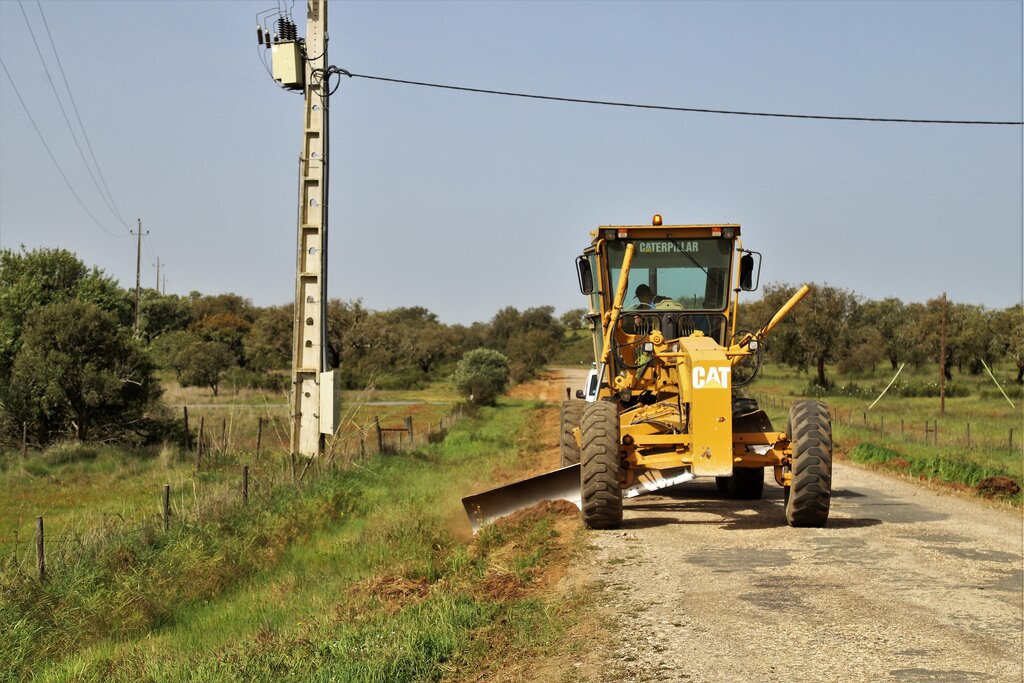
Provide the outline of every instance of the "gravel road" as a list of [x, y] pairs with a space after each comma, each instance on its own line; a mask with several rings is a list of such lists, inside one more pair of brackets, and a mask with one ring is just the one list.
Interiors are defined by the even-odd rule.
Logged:
[[589, 540], [597, 549], [590, 562], [620, 623], [618, 645], [608, 661], [618, 681], [1014, 681], [1023, 681], [1024, 641], [1022, 637], [1022, 525], [1020, 515], [931, 490], [884, 475], [837, 463], [830, 521], [825, 529], [791, 529], [784, 523], [782, 490], [771, 482], [760, 502], [723, 500], [711, 480], [691, 482], [672, 495], [627, 500], [622, 530], [590, 533]]
[[[623, 525], [619, 531], [588, 532], [588, 542], [596, 549], [583, 561], [601, 585], [618, 634], [601, 658], [606, 680], [625, 683], [655, 681], [941, 681], [945, 682], [1024, 681], [1024, 531], [1021, 514], [837, 461], [829, 525], [822, 529], [792, 529], [784, 521], [782, 492], [769, 473], [762, 501], [723, 500], [711, 479], [689, 482], [668, 495], [653, 495], [627, 501]], [[559, 381], [577, 381], [574, 375], [559, 377]]]

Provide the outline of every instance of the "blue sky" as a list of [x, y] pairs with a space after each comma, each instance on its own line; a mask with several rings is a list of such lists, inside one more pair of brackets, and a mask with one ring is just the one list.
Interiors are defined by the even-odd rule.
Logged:
[[[656, 211], [670, 223], [739, 222], [748, 246], [764, 253], [764, 281], [827, 282], [872, 297], [923, 301], [946, 292], [957, 301], [1003, 308], [1022, 298], [1022, 128], [782, 120], [620, 109], [464, 94], [350, 78], [332, 98], [332, 138], [330, 294], [378, 308], [425, 305], [448, 323], [487, 319], [502, 306], [554, 305], [559, 312], [583, 305], [572, 264], [596, 225], [646, 223]], [[1014, 120], [1022, 119], [1022, 2], [420, 2], [330, 2], [330, 62], [357, 73], [551, 95], [695, 107], [860, 116]], [[122, 217], [144, 220], [143, 284], [155, 284], [155, 258], [164, 263], [168, 292], [236, 292], [262, 305], [288, 302], [293, 295], [297, 165], [302, 113], [301, 96], [277, 90], [260, 63], [254, 17], [274, 2], [107, 2], [40, 0], [96, 158]], [[64, 91], [35, 0], [0, 0], [0, 56], [73, 187], [110, 235], [91, 221], [61, 180], [5, 76], [0, 73], [0, 248], [64, 247], [133, 287], [136, 245], [92, 184], [51, 91], [46, 70]], [[23, 7], [48, 62], [44, 68], [28, 34]], [[304, 2], [295, 9], [304, 31]]]

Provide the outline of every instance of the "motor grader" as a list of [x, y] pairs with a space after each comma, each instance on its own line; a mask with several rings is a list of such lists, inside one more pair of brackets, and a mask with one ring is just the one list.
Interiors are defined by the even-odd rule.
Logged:
[[810, 290], [805, 285], [759, 329], [743, 330], [736, 327], [739, 292], [757, 290], [762, 255], [742, 247], [740, 224], [664, 225], [657, 214], [649, 226], [600, 226], [576, 263], [581, 292], [588, 298], [598, 380], [596, 400], [568, 400], [561, 405], [561, 469], [463, 499], [473, 528], [544, 499], [569, 499], [580, 508], [584, 524], [593, 529], [617, 528], [623, 518], [623, 499], [677, 486], [697, 477], [715, 477], [720, 493], [735, 500], [761, 498], [767, 466], [773, 468], [775, 482], [784, 488], [785, 516], [791, 526], [823, 526], [828, 519], [832, 462], [831, 424], [827, 407], [819, 401], [801, 400], [792, 405], [785, 431], [776, 431], [765, 412], [742, 391], [759, 374], [764, 338]]

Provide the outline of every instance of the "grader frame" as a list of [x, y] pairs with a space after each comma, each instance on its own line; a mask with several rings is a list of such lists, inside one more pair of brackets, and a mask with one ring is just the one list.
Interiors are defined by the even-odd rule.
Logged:
[[[657, 215], [650, 226], [602, 226], [591, 233], [591, 244], [576, 261], [581, 290], [588, 298], [598, 382], [596, 401], [570, 400], [561, 404], [561, 469], [517, 484], [481, 494], [463, 500], [474, 526], [544, 498], [561, 497], [579, 504], [585, 524], [594, 529], [615, 528], [622, 522], [623, 499], [678, 485], [696, 477], [715, 477], [719, 490], [730, 499], [753, 499], [762, 497], [765, 467], [773, 467], [775, 482], [784, 488], [786, 520], [793, 526], [822, 526], [827, 522], [831, 485], [831, 427], [827, 406], [817, 401], [799, 401], [792, 407], [785, 431], [776, 430], [765, 412], [739, 390], [757, 377], [764, 339], [811, 290], [805, 285], [763, 326], [753, 331], [736, 328], [739, 292], [756, 290], [761, 255], [743, 248], [738, 224], [665, 225]], [[629, 291], [636, 291], [636, 303], [625, 304]], [[501, 511], [491, 504], [501, 498]]]

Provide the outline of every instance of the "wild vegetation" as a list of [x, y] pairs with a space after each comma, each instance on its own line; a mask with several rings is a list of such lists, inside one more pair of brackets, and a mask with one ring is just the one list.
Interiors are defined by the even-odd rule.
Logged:
[[[534, 466], [535, 442], [527, 437], [535, 428], [539, 405], [505, 401], [454, 424], [442, 440], [407, 453], [371, 458], [352, 468], [322, 471], [299, 486], [267, 486], [244, 506], [230, 488], [164, 532], [156, 523], [128, 533], [98, 533], [40, 584], [28, 571], [0, 572], [0, 679], [45, 681], [179, 681], [270, 680], [424, 681], [481, 671], [569, 646], [564, 632], [581, 615], [577, 597], [549, 595], [550, 576], [579, 548], [571, 516], [564, 525], [556, 507], [491, 527], [469, 543], [464, 535], [458, 499], [465, 491], [492, 479], [494, 467], [511, 473]], [[167, 478], [218, 479], [234, 467], [212, 469], [199, 475], [173, 457], [151, 466]], [[90, 470], [89, 462], [54, 464], [51, 473], [68, 480]]]

